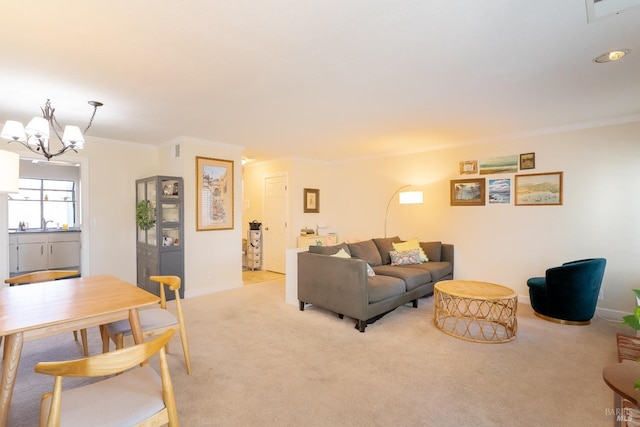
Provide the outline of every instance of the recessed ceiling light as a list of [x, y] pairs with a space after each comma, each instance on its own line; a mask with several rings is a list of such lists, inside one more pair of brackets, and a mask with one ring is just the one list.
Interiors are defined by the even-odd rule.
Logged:
[[599, 63], [603, 63], [615, 61], [619, 60], [626, 56], [630, 51], [629, 49], [623, 49], [621, 50], [617, 50], [608, 52], [601, 55], [593, 59], [594, 62]]

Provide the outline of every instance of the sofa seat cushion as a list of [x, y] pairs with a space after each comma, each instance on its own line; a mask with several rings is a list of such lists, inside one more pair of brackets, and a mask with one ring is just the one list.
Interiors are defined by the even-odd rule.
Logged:
[[435, 282], [440, 280], [448, 275], [452, 274], [453, 270], [452, 264], [448, 262], [430, 262], [432, 261], [424, 263], [411, 265], [407, 265], [408, 268], [413, 268], [418, 270], [429, 271], [431, 275], [431, 280]]
[[382, 264], [382, 260], [379, 252], [374, 242], [370, 238], [370, 240], [363, 241], [355, 243], [349, 243], [348, 245], [351, 256], [359, 259], [363, 260], [373, 267]]
[[377, 275], [381, 275], [394, 277], [403, 280], [406, 286], [406, 290], [410, 291], [424, 284], [431, 282], [431, 275], [429, 271], [409, 267], [414, 267], [417, 265], [401, 265], [395, 266], [387, 265], [374, 266], [373, 268]]
[[369, 303], [373, 303], [377, 302], [400, 295], [406, 292], [405, 282], [399, 278], [377, 274], [372, 277], [368, 277], [368, 287], [369, 291], [368, 294]]

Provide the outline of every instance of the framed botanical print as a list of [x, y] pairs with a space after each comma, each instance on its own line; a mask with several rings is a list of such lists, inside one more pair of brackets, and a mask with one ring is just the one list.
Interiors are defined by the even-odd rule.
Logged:
[[304, 202], [304, 213], [319, 213], [319, 189], [309, 189], [305, 188], [303, 192]]
[[234, 228], [234, 161], [212, 158], [196, 157], [196, 177], [197, 183], [196, 194], [197, 211], [196, 231], [225, 230]]

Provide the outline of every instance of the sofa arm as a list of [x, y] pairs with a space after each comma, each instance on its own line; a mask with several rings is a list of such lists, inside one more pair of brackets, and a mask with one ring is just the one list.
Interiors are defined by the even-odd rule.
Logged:
[[453, 275], [454, 267], [454, 245], [452, 244], [444, 244], [443, 242], [441, 252], [441, 261], [445, 261], [451, 263], [452, 269], [452, 273]]
[[310, 303], [342, 315], [344, 315], [358, 319], [364, 319], [368, 302], [368, 291], [366, 262], [362, 260], [353, 258], [343, 258], [306, 252], [299, 252], [298, 257], [298, 298], [303, 309], [303, 303]]

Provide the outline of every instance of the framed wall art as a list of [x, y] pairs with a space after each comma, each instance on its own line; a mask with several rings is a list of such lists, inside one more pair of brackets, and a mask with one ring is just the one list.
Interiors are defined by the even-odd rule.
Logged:
[[305, 188], [303, 192], [304, 204], [304, 213], [319, 213], [319, 189], [309, 189]]
[[519, 160], [520, 164], [518, 169], [523, 170], [535, 169], [535, 153], [527, 153], [523, 154], [520, 154], [520, 158]]
[[515, 175], [515, 205], [520, 206], [563, 205], [563, 172], [552, 172], [550, 173], [526, 174]]
[[493, 174], [515, 173], [518, 172], [518, 155], [511, 155], [509, 156], [497, 157], [485, 159], [479, 161], [479, 171], [480, 175]]
[[479, 173], [478, 172], [478, 163], [476, 160], [466, 161], [460, 162], [460, 175], [475, 174]]
[[475, 179], [469, 179], [451, 180], [450, 185], [450, 198], [451, 206], [485, 206], [485, 178], [477, 178]]
[[196, 190], [197, 216], [196, 231], [226, 230], [234, 228], [234, 161], [202, 157], [196, 157], [196, 176], [197, 186]]
[[488, 179], [488, 204], [509, 204], [511, 201], [511, 179], [507, 178], [501, 178], [497, 179]]

